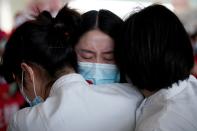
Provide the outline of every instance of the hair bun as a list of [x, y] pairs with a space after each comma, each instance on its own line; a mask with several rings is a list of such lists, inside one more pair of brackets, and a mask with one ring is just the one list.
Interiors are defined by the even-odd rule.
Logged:
[[54, 26], [53, 26], [55, 30], [59, 32], [63, 32], [63, 33], [68, 35], [69, 34], [73, 34], [75, 32], [79, 25], [81, 21], [81, 15], [77, 12], [68, 8], [67, 4], [66, 6], [63, 7], [58, 13], [54, 21]]
[[53, 33], [64, 33], [65, 32], [65, 28], [66, 28], [64, 23], [59, 21], [58, 22], [54, 22], [53, 27], [53, 31], [56, 31]]
[[38, 22], [41, 22], [41, 25], [43, 23], [48, 24], [52, 24], [53, 20], [53, 18], [49, 12], [48, 11], [44, 11], [42, 12], [38, 15], [36, 19], [37, 19]]

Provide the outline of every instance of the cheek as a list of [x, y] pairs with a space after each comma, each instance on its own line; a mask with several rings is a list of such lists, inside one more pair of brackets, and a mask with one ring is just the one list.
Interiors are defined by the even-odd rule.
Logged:
[[83, 59], [83, 58], [80, 52], [76, 50], [77, 57], [78, 61], [82, 61]]
[[77, 57], [78, 61], [81, 61], [82, 60], [82, 56], [81, 58], [80, 54], [77, 53]]

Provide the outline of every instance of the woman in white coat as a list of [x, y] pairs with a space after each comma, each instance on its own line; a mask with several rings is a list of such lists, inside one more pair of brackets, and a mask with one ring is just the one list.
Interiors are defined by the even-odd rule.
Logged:
[[136, 89], [120, 85], [112, 86], [108, 85], [108, 88], [90, 88], [90, 86], [82, 76], [76, 73], [77, 71], [77, 58], [75, 53], [71, 47], [73, 41], [72, 37], [77, 29], [80, 22], [80, 15], [67, 7], [63, 7], [55, 18], [51, 17], [50, 13], [45, 11], [39, 14], [39, 15], [35, 20], [29, 21], [17, 28], [10, 38], [6, 46], [5, 52], [3, 56], [3, 65], [5, 78], [10, 81], [13, 79], [17, 82], [20, 87], [21, 92], [30, 106], [21, 110], [14, 115], [8, 129], [10, 131], [128, 131], [133, 130], [135, 119], [135, 111], [142, 97]]
[[117, 57], [121, 57], [125, 59], [118, 59], [121, 67], [127, 74], [130, 79], [142, 92], [146, 98], [137, 110], [137, 118], [136, 131], [197, 131], [197, 81], [195, 77], [190, 74], [194, 61], [193, 58], [192, 46], [189, 38], [182, 24], [175, 14], [165, 7], [161, 5], [152, 5], [130, 16], [125, 22], [122, 38], [124, 44], [117, 49], [122, 51]]

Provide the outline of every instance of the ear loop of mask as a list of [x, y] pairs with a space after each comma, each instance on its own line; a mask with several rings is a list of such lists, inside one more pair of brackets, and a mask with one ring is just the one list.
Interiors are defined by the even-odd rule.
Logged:
[[23, 83], [24, 81], [24, 71], [22, 71], [22, 75], [21, 84], [21, 92], [23, 96], [24, 96], [26, 101], [29, 103], [31, 103], [31, 102], [27, 96], [25, 95]]
[[21, 91], [26, 100], [30, 105], [31, 107], [40, 103], [44, 101], [39, 95], [38, 97], [36, 91], [35, 87], [34, 76], [33, 77], [33, 85], [35, 97], [31, 102], [25, 94], [23, 88], [24, 88], [23, 85], [23, 78], [24, 80], [23, 75], [24, 74], [22, 71], [22, 90]]
[[35, 97], [37, 97], [37, 93], [36, 92], [34, 79], [34, 74], [33, 76], [33, 85]]
[[[25, 95], [24, 90], [23, 84], [24, 80], [24, 71], [22, 71], [22, 88], [23, 96], [24, 94], [26, 98], [28, 103], [30, 103], [30, 102], [29, 98]], [[33, 77], [33, 85], [35, 97], [36, 99], [37, 95], [35, 87], [34, 76]]]

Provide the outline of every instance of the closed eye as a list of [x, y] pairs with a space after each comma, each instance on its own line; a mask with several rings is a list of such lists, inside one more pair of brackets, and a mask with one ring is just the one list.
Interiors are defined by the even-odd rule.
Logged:
[[110, 52], [105, 52], [103, 56], [103, 59], [106, 61], [114, 61], [114, 55], [112, 51]]
[[95, 52], [88, 50], [82, 49], [78, 51], [78, 55], [84, 59], [90, 59], [94, 58], [95, 54]]

